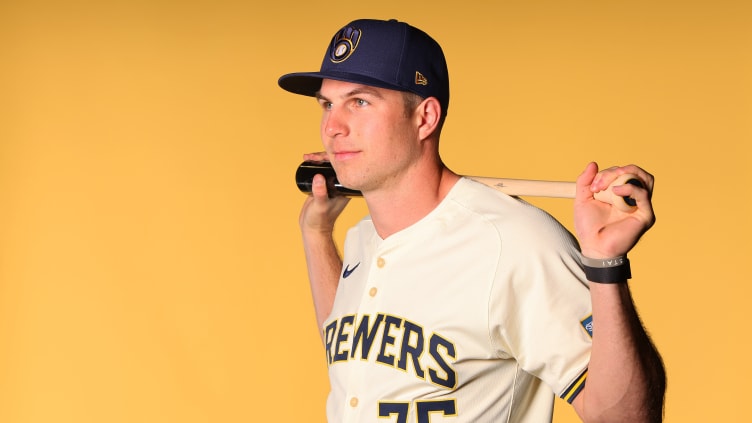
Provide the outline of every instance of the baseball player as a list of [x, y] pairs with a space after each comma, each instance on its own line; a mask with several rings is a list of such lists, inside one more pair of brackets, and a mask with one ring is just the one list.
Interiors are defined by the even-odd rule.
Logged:
[[[437, 147], [449, 104], [449, 79], [442, 48], [426, 33], [403, 22], [362, 19], [347, 24], [333, 36], [319, 71], [282, 75], [278, 85], [291, 92], [316, 97], [322, 111], [321, 130], [324, 152], [303, 156], [307, 160], [330, 160], [342, 185], [361, 191], [370, 214], [348, 231], [341, 258], [332, 236], [335, 221], [349, 200], [340, 196], [329, 197], [323, 176], [317, 175], [299, 217], [315, 308], [332, 385], [326, 407], [329, 422], [543, 422], [552, 420], [554, 394], [571, 403], [584, 422], [661, 422], [665, 380], [661, 358], [643, 329], [632, 302], [627, 281], [631, 276], [626, 254], [655, 222], [650, 199], [654, 177], [635, 165], [599, 170], [590, 162], [578, 179], [575, 206], [575, 230], [578, 240], [544, 211], [452, 172], [441, 160]], [[592, 197], [623, 172], [637, 175], [644, 187], [627, 184], [613, 187], [614, 194], [633, 197], [637, 208], [626, 213]]]

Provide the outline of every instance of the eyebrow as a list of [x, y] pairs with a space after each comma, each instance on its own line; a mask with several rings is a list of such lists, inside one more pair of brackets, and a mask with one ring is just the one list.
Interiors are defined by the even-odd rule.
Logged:
[[[383, 99], [383, 97], [379, 91], [374, 87], [369, 86], [365, 85], [359, 85], [352, 90], [339, 97], [342, 98], [348, 98], [362, 94], [366, 94], [371, 95], [380, 99]], [[328, 98], [322, 95], [320, 90], [315, 92], [315, 97], [319, 100], [330, 101]]]

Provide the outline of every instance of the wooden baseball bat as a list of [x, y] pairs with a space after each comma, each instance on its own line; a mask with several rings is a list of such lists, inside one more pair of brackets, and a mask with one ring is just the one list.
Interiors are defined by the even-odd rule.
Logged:
[[[471, 179], [511, 196], [525, 196], [563, 198], [575, 198], [576, 188], [576, 182], [561, 181], [533, 180], [474, 176], [465, 176]], [[360, 191], [350, 189], [341, 185], [337, 179], [335, 171], [329, 162], [321, 162], [305, 161], [299, 165], [296, 175], [296, 180], [299, 190], [307, 194], [311, 192], [312, 181], [315, 174], [321, 174], [325, 177], [330, 192], [350, 196], [361, 196]], [[611, 204], [623, 211], [629, 211], [636, 206], [635, 200], [629, 197], [622, 197], [612, 193], [611, 187], [628, 183], [642, 187], [642, 183], [634, 175], [626, 174], [619, 176], [607, 189], [594, 194], [594, 197], [600, 201]]]

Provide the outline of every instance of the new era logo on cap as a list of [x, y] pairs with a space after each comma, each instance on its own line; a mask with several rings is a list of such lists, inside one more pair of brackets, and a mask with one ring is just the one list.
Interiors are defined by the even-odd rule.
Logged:
[[314, 96], [320, 88], [322, 79], [331, 79], [414, 93], [424, 98], [433, 97], [438, 99], [444, 112], [448, 109], [449, 97], [449, 83], [447, 66], [442, 49], [436, 41], [424, 32], [406, 23], [395, 20], [360, 19], [352, 22], [340, 29], [332, 38], [319, 71], [315, 72], [294, 73], [283, 75], [278, 82], [283, 89], [299, 94]]
[[425, 77], [425, 76], [420, 73], [421, 72], [416, 71], [415, 76], [415, 83], [419, 85], [428, 85], [428, 81]]

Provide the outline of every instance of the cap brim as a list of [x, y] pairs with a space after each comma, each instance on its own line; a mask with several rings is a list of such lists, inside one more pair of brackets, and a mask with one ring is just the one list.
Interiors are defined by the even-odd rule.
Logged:
[[293, 73], [284, 75], [278, 79], [279, 86], [287, 91], [297, 94], [309, 96], [316, 96], [321, 87], [322, 79], [329, 79], [395, 90], [400, 91], [407, 91], [395, 84], [391, 84], [381, 80], [357, 74], [333, 72], [305, 72], [303, 73]]

